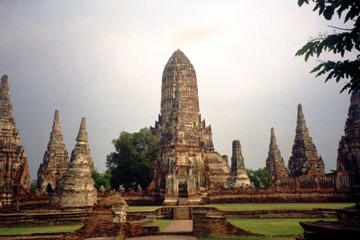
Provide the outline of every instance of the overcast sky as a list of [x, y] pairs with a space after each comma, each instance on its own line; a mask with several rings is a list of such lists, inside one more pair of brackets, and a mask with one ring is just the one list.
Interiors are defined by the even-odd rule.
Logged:
[[29, 161], [31, 178], [36, 180], [36, 173], [41, 162], [48, 143], [55, 109], [60, 110], [60, 118], [66, 146], [70, 154], [73, 148], [82, 117], [86, 117], [89, 140], [93, 159], [98, 170], [105, 171], [106, 155], [113, 151], [112, 139], [117, 138], [121, 131], [135, 132], [144, 127], [153, 126], [160, 111], [161, 81], [163, 68], [173, 52], [179, 47], [194, 65], [197, 75], [201, 113], [207, 124], [211, 124], [215, 149], [222, 154], [231, 155], [232, 140], [240, 140], [246, 167], [255, 169], [265, 166], [269, 146], [271, 126], [275, 128], [275, 133], [282, 156], [287, 165], [295, 135], [297, 105], [301, 102], [309, 131], [319, 153], [323, 158], [327, 172], [335, 168], [338, 144], [344, 128], [349, 102], [347, 93], [339, 94], [343, 84], [332, 82], [324, 84], [324, 78], [315, 79], [309, 72], [317, 65], [316, 59], [306, 62], [294, 53], [312, 37], [316, 37], [321, 32], [332, 32], [328, 25], [340, 25], [336, 21], [328, 22], [312, 11], [312, 6], [298, 7], [296, 0], [187, 1], [48, 1], [43, 0], [25, 1], [1, 0], [0, 5], [0, 75], [8, 74], [13, 112]]

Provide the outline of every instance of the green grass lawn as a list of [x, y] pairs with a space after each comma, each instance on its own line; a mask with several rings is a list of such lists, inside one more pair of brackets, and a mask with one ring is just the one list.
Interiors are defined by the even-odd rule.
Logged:
[[201, 237], [197, 239], [200, 240], [294, 240], [294, 238], [284, 238], [274, 237], [276, 238], [268, 237], [246, 237], [228, 238], [223, 238], [219, 237], [215, 238]]
[[174, 220], [170, 219], [159, 219], [151, 223], [145, 225], [148, 226], [159, 226], [160, 230], [160, 232], [161, 232], [168, 227], [168, 225]]
[[270, 235], [291, 234], [302, 234], [303, 230], [299, 223], [300, 221], [304, 222], [309, 221], [325, 220], [326, 221], [336, 221], [336, 219], [317, 219], [295, 218], [288, 218], [266, 219], [236, 219], [227, 219], [227, 221], [236, 226], [243, 229], [251, 232]]
[[58, 226], [38, 227], [29, 227], [9, 228], [0, 228], [0, 235], [19, 235], [24, 234], [43, 233], [55, 233], [72, 232], [82, 227], [82, 225], [70, 225], [66, 226]]
[[129, 206], [128, 211], [129, 212], [149, 212], [153, 211], [162, 207], [163, 206]]
[[205, 207], [215, 207], [219, 209], [220, 210], [232, 211], [239, 210], [245, 211], [262, 210], [309, 210], [314, 208], [335, 209], [339, 209], [347, 207], [352, 206], [355, 204], [353, 203], [280, 203], [252, 204], [248, 203], [250, 204], [213, 204], [205, 205]]

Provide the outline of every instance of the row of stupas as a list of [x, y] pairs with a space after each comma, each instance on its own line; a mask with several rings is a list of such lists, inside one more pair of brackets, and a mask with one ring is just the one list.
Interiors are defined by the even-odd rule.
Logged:
[[270, 144], [269, 146], [268, 157], [266, 160], [266, 167], [268, 171], [270, 176], [270, 180], [273, 182], [278, 179], [282, 179], [290, 177], [309, 176], [325, 176], [324, 163], [321, 157], [322, 156], [318, 156], [316, 148], [309, 134], [309, 132], [304, 116], [301, 103], [298, 105], [297, 122], [296, 131], [294, 143], [292, 149], [292, 154], [290, 157], [288, 164], [288, 168], [285, 167], [285, 163], [278, 146], [273, 127], [271, 130]]
[[[70, 161], [68, 155], [64, 142], [60, 122], [59, 111], [55, 110], [54, 120], [49, 142], [41, 164], [38, 171], [38, 189], [40, 193], [52, 193], [52, 204], [57, 207], [65, 208], [84, 207], [92, 207], [97, 200], [97, 194], [91, 174], [94, 168], [91, 157], [86, 128], [86, 118], [82, 119], [74, 150], [72, 151]], [[12, 115], [12, 106], [10, 98], [8, 78], [6, 74], [1, 78], [0, 97], [0, 200], [0, 206], [11, 206], [17, 195], [29, 193], [30, 189], [30, 179], [28, 163], [24, 148], [20, 143], [19, 131], [16, 129], [15, 120]]]

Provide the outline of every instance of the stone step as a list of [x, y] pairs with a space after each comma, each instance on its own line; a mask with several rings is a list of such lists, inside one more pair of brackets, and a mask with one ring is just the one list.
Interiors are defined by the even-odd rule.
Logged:
[[174, 208], [174, 220], [188, 220], [192, 219], [191, 212], [191, 208], [189, 207], [178, 207]]

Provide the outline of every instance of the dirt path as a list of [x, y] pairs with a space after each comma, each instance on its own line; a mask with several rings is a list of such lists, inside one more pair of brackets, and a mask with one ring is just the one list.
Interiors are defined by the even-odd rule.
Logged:
[[169, 225], [169, 226], [163, 231], [167, 233], [176, 232], [192, 232], [193, 230], [193, 220], [173, 220]]
[[128, 238], [126, 239], [133, 240], [197, 240], [197, 238], [192, 236], [187, 236], [169, 235], [159, 235], [157, 236], [150, 236], [144, 237]]

